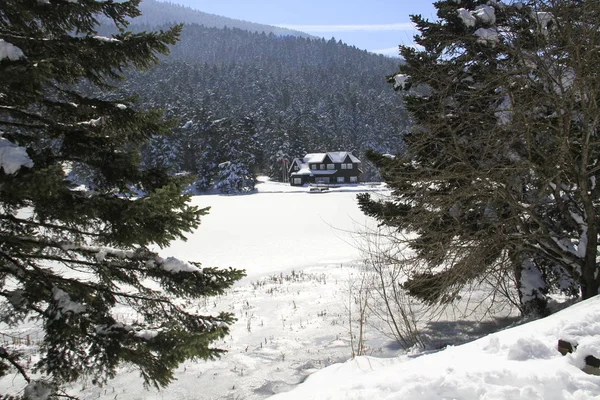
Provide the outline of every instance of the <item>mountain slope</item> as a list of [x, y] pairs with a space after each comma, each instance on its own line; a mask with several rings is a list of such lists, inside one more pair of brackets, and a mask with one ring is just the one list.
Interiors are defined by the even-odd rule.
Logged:
[[279, 36], [292, 36], [308, 38], [312, 36], [305, 33], [293, 30], [229, 18], [199, 11], [192, 8], [169, 2], [161, 2], [154, 0], [143, 0], [140, 5], [142, 16], [136, 18], [131, 22], [134, 26], [139, 24], [144, 25], [163, 25], [176, 23], [193, 24], [203, 25], [207, 27], [223, 28], [225, 27], [242, 29], [251, 32], [263, 32], [267, 34], [272, 33]]

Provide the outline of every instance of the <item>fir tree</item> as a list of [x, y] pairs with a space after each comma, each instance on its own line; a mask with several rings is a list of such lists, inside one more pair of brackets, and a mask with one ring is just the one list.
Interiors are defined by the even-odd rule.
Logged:
[[[138, 0], [120, 2], [91, 0], [3, 0], [0, 6], [0, 279], [0, 321], [13, 327], [30, 318], [38, 321], [43, 334], [39, 360], [31, 369], [16, 349], [0, 344], [0, 376], [14, 370], [24, 379], [24, 398], [53, 398], [65, 395], [64, 384], [85, 378], [99, 385], [112, 376], [120, 363], [136, 366], [147, 385], [162, 387], [172, 382], [174, 369], [184, 360], [215, 358], [223, 351], [210, 346], [211, 342], [226, 335], [234, 317], [226, 312], [215, 316], [197, 315], [190, 306], [192, 299], [219, 294], [243, 275], [242, 270], [206, 268], [197, 263], [159, 257], [150, 246], [165, 246], [198, 226], [200, 217], [208, 211], [188, 205], [189, 198], [181, 194], [188, 180], [170, 175], [159, 163], [140, 166], [140, 149], [151, 137], [165, 133], [168, 127], [158, 112], [137, 110], [131, 99], [106, 100], [87, 96], [75, 88], [83, 81], [106, 89], [129, 68], [146, 68], [156, 63], [158, 54], [165, 54], [181, 33], [179, 25], [167, 31], [133, 34], [126, 31], [126, 19], [138, 15]], [[99, 18], [109, 18], [120, 32], [109, 38], [97, 36], [95, 30]], [[75, 183], [69, 171], [85, 171], [84, 178]]]
[[422, 49], [400, 47], [406, 62], [391, 79], [397, 89], [408, 90], [405, 100], [415, 122], [414, 128], [405, 138], [407, 152], [393, 159], [370, 154], [394, 191], [392, 201], [378, 202], [365, 195], [360, 198], [362, 210], [400, 231], [417, 233], [405, 241], [417, 256], [405, 287], [413, 294], [432, 302], [452, 301], [467, 284], [489, 281], [494, 277], [515, 282], [523, 312], [544, 311], [547, 291], [553, 286], [568, 291], [580, 285], [583, 299], [599, 293], [600, 281], [596, 260], [598, 249], [598, 198], [600, 193], [595, 183], [598, 175], [598, 112], [600, 81], [594, 70], [600, 60], [596, 49], [600, 41], [599, 25], [600, 5], [595, 1], [554, 0], [507, 4], [501, 1], [449, 0], [436, 2], [439, 20], [432, 22], [417, 16], [411, 17], [421, 33], [415, 38]]
[[222, 161], [218, 167], [218, 175], [215, 180], [214, 186], [223, 193], [229, 193], [245, 192], [253, 190], [256, 183], [256, 155], [258, 151], [257, 135], [253, 120], [250, 118], [243, 118], [233, 121], [226, 119], [218, 121], [221, 142], [219, 148], [222, 150], [220, 156]]

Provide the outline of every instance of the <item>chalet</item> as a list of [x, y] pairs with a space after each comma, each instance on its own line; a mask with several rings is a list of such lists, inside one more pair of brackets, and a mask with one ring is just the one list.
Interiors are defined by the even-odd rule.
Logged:
[[334, 184], [359, 183], [361, 172], [360, 167], [361, 161], [350, 152], [346, 152], [338, 151], [339, 152], [316, 153], [308, 154], [303, 158], [297, 158], [293, 160], [288, 171], [290, 184], [294, 186], [299, 186], [310, 183], [325, 184]]

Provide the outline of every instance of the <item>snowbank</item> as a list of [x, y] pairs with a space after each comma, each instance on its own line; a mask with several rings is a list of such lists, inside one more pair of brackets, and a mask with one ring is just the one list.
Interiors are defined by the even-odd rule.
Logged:
[[[546, 318], [493, 334], [464, 345], [447, 348], [436, 353], [419, 356], [404, 355], [396, 359], [380, 359], [368, 357], [360, 357], [345, 363], [328, 367], [310, 376], [306, 382], [289, 392], [272, 396], [272, 400], [347, 399], [477, 399], [578, 400], [600, 398], [600, 376], [589, 375], [581, 371], [585, 356], [591, 354], [599, 357], [600, 345], [600, 296], [571, 307]], [[569, 340], [579, 345], [575, 353], [562, 356], [556, 349], [558, 339]]]

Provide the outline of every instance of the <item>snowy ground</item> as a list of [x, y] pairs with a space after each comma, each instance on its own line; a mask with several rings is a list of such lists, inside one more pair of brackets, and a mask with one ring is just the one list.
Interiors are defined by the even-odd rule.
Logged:
[[[161, 253], [213, 266], [245, 268], [248, 275], [225, 296], [209, 299], [197, 308], [206, 312], [231, 311], [239, 318], [230, 336], [217, 345], [230, 351], [218, 361], [184, 363], [177, 372], [177, 381], [161, 392], [144, 389], [136, 372], [124, 366], [115, 379], [102, 388], [78, 384], [71, 389], [85, 399], [242, 399], [259, 400], [277, 393], [276, 399], [581, 399], [600, 398], [600, 377], [587, 375], [579, 370], [584, 351], [600, 356], [600, 299], [580, 304], [552, 317], [486, 337], [475, 342], [428, 354], [401, 351], [381, 333], [367, 327], [367, 352], [370, 356], [347, 361], [351, 355], [347, 311], [349, 282], [356, 277], [361, 256], [358, 233], [375, 225], [358, 210], [355, 195], [360, 190], [381, 191], [377, 186], [355, 186], [333, 189], [326, 193], [309, 193], [306, 188], [293, 188], [288, 185], [267, 182], [259, 184], [257, 193], [237, 196], [204, 195], [193, 197], [194, 204], [212, 209], [187, 242], [177, 242]], [[437, 333], [440, 344], [461, 343], [496, 328], [494, 324], [475, 321], [452, 323], [438, 321], [428, 327], [433, 338]], [[579, 343], [576, 355], [563, 357], [554, 349], [559, 337]], [[0, 381], [0, 393], [15, 393], [21, 386], [17, 378], [9, 376]]]

